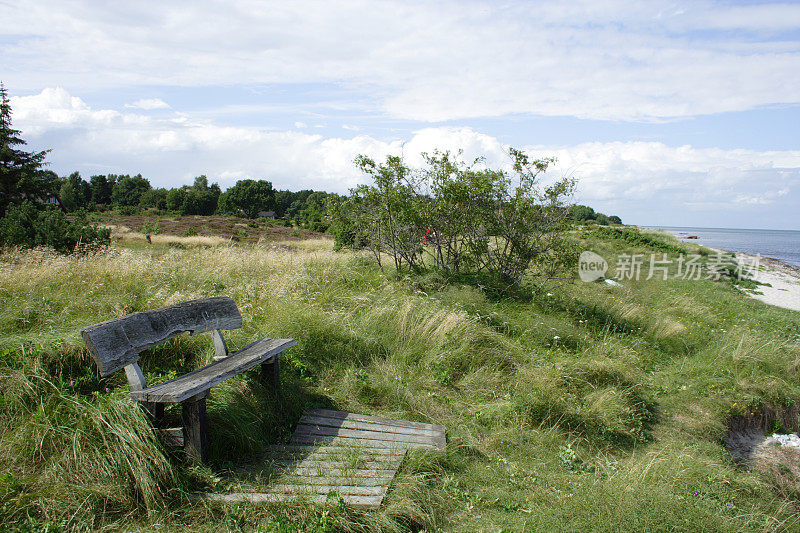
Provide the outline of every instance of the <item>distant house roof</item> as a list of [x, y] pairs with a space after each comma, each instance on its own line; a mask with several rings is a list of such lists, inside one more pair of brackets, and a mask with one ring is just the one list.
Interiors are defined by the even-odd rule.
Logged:
[[267, 218], [274, 219], [275, 217], [275, 212], [273, 211], [261, 211], [257, 214], [259, 218]]
[[62, 202], [58, 194], [49, 194], [45, 196], [33, 195], [29, 195], [24, 193], [20, 193], [20, 197], [23, 199], [30, 199], [36, 202], [47, 204], [54, 205], [61, 209], [64, 213], [68, 212], [66, 208]]
[[60, 198], [57, 194], [53, 194], [46, 197], [44, 201], [45, 204], [50, 204], [57, 205], [62, 211], [66, 213], [67, 211], [66, 207], [63, 204]]

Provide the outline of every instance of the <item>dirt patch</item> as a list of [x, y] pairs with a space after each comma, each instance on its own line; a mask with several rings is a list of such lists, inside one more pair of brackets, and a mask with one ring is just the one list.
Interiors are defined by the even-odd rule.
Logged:
[[777, 447], [789, 447], [780, 445], [781, 438], [772, 438], [773, 434], [788, 435], [797, 432], [800, 428], [800, 410], [795, 406], [775, 408], [768, 406], [751, 412], [733, 416], [727, 422], [727, 431], [724, 441], [725, 445], [735, 462], [742, 464], [749, 464], [762, 456], [765, 449]]

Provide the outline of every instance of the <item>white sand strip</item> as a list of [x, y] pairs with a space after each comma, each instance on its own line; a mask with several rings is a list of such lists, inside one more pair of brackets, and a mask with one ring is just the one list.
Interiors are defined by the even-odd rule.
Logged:
[[759, 282], [769, 284], [770, 286], [760, 285], [754, 290], [763, 294], [754, 294], [747, 291], [748, 295], [771, 305], [793, 310], [800, 311], [800, 268], [772, 258], [756, 256], [736, 251], [737, 259], [741, 258], [750, 265], [757, 259], [759, 267], [757, 274], [754, 278]]

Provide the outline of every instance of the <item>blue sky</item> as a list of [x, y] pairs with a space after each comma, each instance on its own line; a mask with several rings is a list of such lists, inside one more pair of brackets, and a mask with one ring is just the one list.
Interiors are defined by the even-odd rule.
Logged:
[[549, 176], [572, 174], [580, 183], [576, 200], [635, 224], [800, 229], [800, 3], [576, 1], [568, 2], [388, 2], [360, 1], [107, 3], [76, 1], [0, 2], [0, 77], [11, 94], [14, 124], [34, 148], [51, 148], [50, 167], [59, 173], [142, 173], [156, 186], [178, 186], [203, 173], [226, 187], [245, 177], [270, 179], [278, 188], [311, 188], [342, 192], [362, 181], [351, 160], [361, 152], [377, 158], [401, 153], [414, 165], [422, 151], [463, 148], [466, 157], [485, 156], [490, 166], [508, 165], [507, 146], [522, 148], [534, 155], [559, 158]]

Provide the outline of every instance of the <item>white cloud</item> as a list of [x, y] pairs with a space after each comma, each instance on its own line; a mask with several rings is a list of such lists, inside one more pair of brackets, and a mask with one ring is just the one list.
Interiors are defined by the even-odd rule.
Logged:
[[[436, 150], [462, 151], [465, 162], [483, 156], [490, 167], [506, 167], [509, 163], [508, 146], [496, 138], [466, 127], [435, 127], [420, 129], [407, 138], [386, 141], [362, 134], [348, 139], [292, 130], [281, 132], [226, 126], [176, 113], [158, 117], [110, 110], [95, 110], [63, 89], [46, 89], [37, 95], [11, 98], [15, 124], [35, 149], [54, 147], [49, 157], [54, 169], [63, 174], [77, 169], [86, 175], [109, 172], [142, 173], [158, 186], [174, 186], [191, 182], [194, 175], [205, 174], [225, 187], [244, 177], [269, 178], [280, 188], [310, 188], [343, 192], [364, 180], [352, 163], [357, 153], [380, 159], [389, 153], [403, 155], [410, 165], [422, 165], [421, 153]], [[743, 209], [755, 217], [765, 216], [784, 217], [775, 227], [800, 226], [796, 210], [800, 171], [800, 150], [768, 151], [671, 146], [658, 142], [630, 142], [585, 143], [569, 146], [530, 145], [521, 147], [534, 157], [557, 157], [550, 177], [572, 174], [579, 180], [578, 201], [646, 223], [659, 213], [687, 220], [700, 213], [723, 217], [721, 224], [736, 225]]]
[[694, 205], [699, 200], [727, 205], [732, 208], [737, 203], [771, 203], [790, 193], [790, 184], [800, 185], [800, 150], [786, 151], [724, 150], [715, 148], [701, 149], [688, 146], [671, 147], [659, 142], [615, 142], [611, 143], [587, 143], [549, 150], [545, 147], [538, 147], [541, 151], [551, 153], [558, 158], [557, 168], [564, 173], [571, 172], [580, 178], [579, 194], [588, 201], [622, 201], [630, 203], [656, 201], [670, 203], [677, 207]]
[[294, 127], [297, 129], [304, 129], [308, 127], [307, 124], [301, 121], [298, 121], [294, 122]]
[[209, 86], [223, 84], [326, 84], [362, 92], [394, 117], [430, 121], [521, 113], [645, 121], [749, 109], [764, 105], [800, 102], [800, 43], [791, 36], [800, 26], [800, 7], [789, 3], [727, 7], [711, 1], [514, 2], [510, 3], [393, 1], [376, 4], [358, 0], [328, 3], [311, 0], [294, 2], [199, 2], [179, 5], [159, 2], [120, 3], [56, 2], [52, 0], [32, 0], [23, 4], [0, 4], [4, 81], [16, 91], [36, 91], [55, 82], [77, 91], [136, 86]]
[[124, 107], [143, 109], [144, 110], [167, 109], [171, 108], [168, 104], [159, 98], [153, 98], [151, 99], [141, 99], [129, 104]]

